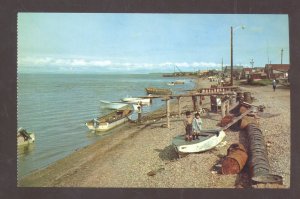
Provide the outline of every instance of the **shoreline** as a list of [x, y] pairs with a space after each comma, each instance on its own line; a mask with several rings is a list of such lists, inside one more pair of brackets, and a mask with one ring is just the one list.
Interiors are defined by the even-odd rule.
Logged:
[[[171, 117], [171, 128], [169, 129], [162, 127], [166, 120], [166, 117], [153, 121], [144, 123], [140, 125], [129, 123], [115, 129], [117, 132], [79, 150], [43, 169], [35, 171], [19, 180], [18, 179], [18, 186], [25, 187], [119, 187], [184, 188], [228, 188], [247, 187], [248, 181], [241, 175], [222, 175], [213, 173], [214, 167], [226, 153], [228, 147], [233, 143], [246, 141], [241, 132], [234, 132], [227, 129], [223, 145], [217, 146], [215, 149], [202, 153], [191, 154], [181, 159], [177, 159], [176, 154], [170, 142], [174, 136], [184, 133], [181, 116]], [[271, 168], [273, 172], [284, 176], [284, 183], [285, 187], [289, 187], [290, 170], [290, 139], [289, 141], [290, 132], [289, 125], [290, 117], [285, 117], [283, 121], [280, 117], [274, 117], [272, 118], [261, 118], [259, 123], [264, 124], [261, 128], [264, 134], [266, 143], [268, 141], [272, 143], [272, 147], [268, 148], [270, 163]], [[273, 93], [270, 86], [252, 89], [254, 87], [243, 87], [243, 90], [251, 90], [253, 96], [258, 100], [253, 104], [260, 104], [267, 101], [266, 112], [280, 112], [284, 114], [288, 114], [290, 109], [289, 102], [284, 99], [289, 98], [289, 90], [279, 90]], [[221, 117], [219, 114], [210, 113], [209, 115], [203, 115], [204, 128], [215, 128]], [[192, 106], [191, 99], [185, 97], [182, 101], [182, 114], [187, 109], [191, 110]], [[211, 82], [198, 78], [196, 86], [207, 87]], [[282, 135], [272, 130], [276, 121], [280, 123], [275, 125], [277, 129], [284, 129], [286, 134]], [[157, 116], [161, 113], [165, 113], [165, 108], [163, 107], [158, 110]], [[209, 105], [209, 99], [205, 99], [203, 105], [204, 108]], [[171, 112], [177, 113], [176, 106], [171, 106]], [[278, 96], [275, 100], [270, 99], [270, 94]], [[284, 137], [285, 145], [281, 146], [281, 140], [281, 136]], [[148, 172], [154, 172], [155, 176], [148, 176]], [[283, 152], [275, 149], [282, 149], [283, 147], [287, 149]], [[201, 178], [195, 178], [195, 176], [201, 176]], [[285, 100], [282, 107], [282, 100]]]
[[[76, 156], [75, 152], [76, 153], [80, 153], [80, 151], [90, 147], [93, 145], [99, 144], [100, 142], [105, 145], [108, 145], [115, 136], [117, 137], [118, 132], [115, 132], [119, 130], [123, 131], [127, 131], [132, 128], [137, 127], [137, 131], [131, 133], [127, 136], [116, 138], [117, 140], [122, 141], [122, 139], [127, 139], [132, 136], [136, 133], [138, 133], [139, 129], [142, 129], [156, 122], [156, 120], [161, 120], [166, 117], [165, 108], [166, 110], [166, 106], [164, 103], [164, 105], [156, 110], [147, 113], [142, 116], [142, 124], [137, 124], [136, 122], [130, 121], [115, 128], [110, 132], [108, 133], [109, 135], [104, 137], [96, 142], [75, 150], [70, 154], [46, 166], [39, 169], [34, 170], [31, 172], [21, 177], [20, 180], [17, 176], [18, 186], [20, 183], [18, 182], [22, 182], [24, 178], [25, 179], [33, 175], [36, 175], [36, 173], [40, 173], [46, 170], [52, 171], [52, 166], [56, 168], [56, 164], [60, 164], [62, 161], [64, 165], [66, 161], [67, 162], [70, 161], [69, 159], [73, 160], [73, 156]], [[183, 77], [191, 79], [191, 81], [194, 81], [194, 87], [190, 89], [194, 89], [198, 88], [198, 84], [197, 80], [200, 78], [193, 76], [185, 76]], [[171, 100], [170, 102], [170, 106], [171, 110], [173, 110], [175, 105], [175, 100]], [[107, 149], [103, 149], [103, 152], [108, 151], [106, 150], [110, 149], [114, 147], [107, 147]], [[175, 115], [177, 115], [173, 113], [177, 111], [171, 111], [170, 116]], [[118, 144], [119, 142], [117, 143], [113, 142], [113, 144]], [[102, 132], [105, 133], [107, 132]]]

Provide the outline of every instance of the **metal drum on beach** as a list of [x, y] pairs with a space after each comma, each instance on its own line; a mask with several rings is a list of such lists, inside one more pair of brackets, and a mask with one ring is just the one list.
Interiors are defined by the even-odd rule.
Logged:
[[241, 144], [232, 144], [227, 150], [227, 155], [224, 159], [222, 163], [222, 173], [225, 174], [237, 174], [242, 170], [245, 165], [248, 158], [248, 156], [245, 147]]
[[244, 92], [244, 101], [248, 103], [252, 103], [252, 101], [251, 92]]

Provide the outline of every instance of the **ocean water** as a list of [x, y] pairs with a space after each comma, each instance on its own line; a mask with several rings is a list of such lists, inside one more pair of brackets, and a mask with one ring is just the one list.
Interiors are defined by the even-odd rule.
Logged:
[[[176, 79], [163, 77], [159, 74], [80, 74], [18, 74], [18, 83], [17, 103], [18, 107], [17, 120], [18, 128], [22, 127], [26, 129], [30, 132], [34, 132], [36, 137], [36, 142], [28, 146], [18, 147], [18, 178], [28, 174], [35, 170], [43, 168], [52, 163], [70, 154], [76, 150], [93, 143], [105, 136], [110, 136], [114, 133], [119, 133], [113, 131], [102, 133], [94, 133], [89, 131], [85, 125], [85, 122], [98, 116], [106, 114], [109, 110], [101, 108], [99, 100], [119, 101], [122, 97], [131, 96], [146, 96], [145, 87], [171, 88], [174, 93], [182, 93], [186, 90], [194, 87], [194, 82], [189, 79], [179, 78], [185, 81], [184, 85], [168, 86], [167, 82], [175, 81]], [[155, 99], [151, 105], [147, 107], [143, 107], [143, 112], [149, 112], [157, 109], [166, 104], [159, 99]]]

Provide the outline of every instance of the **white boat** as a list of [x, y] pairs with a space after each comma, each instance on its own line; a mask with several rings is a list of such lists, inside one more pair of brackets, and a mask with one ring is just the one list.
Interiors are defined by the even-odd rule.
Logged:
[[22, 146], [30, 144], [35, 142], [35, 134], [31, 132], [27, 132], [25, 129], [21, 128], [19, 128], [17, 134], [17, 144], [18, 146]]
[[168, 82], [167, 85], [172, 86], [176, 85], [175, 84], [174, 82]]
[[149, 98], [140, 98], [130, 97], [126, 97], [122, 99], [123, 102], [132, 103], [136, 104], [141, 102], [143, 106], [144, 104], [149, 105], [151, 103], [151, 99]]
[[198, 140], [186, 141], [185, 139], [185, 135], [179, 135], [173, 138], [172, 143], [180, 158], [182, 154], [201, 152], [209, 150], [215, 147], [223, 140], [225, 136], [225, 132], [222, 130], [216, 129], [214, 130], [202, 130]]
[[133, 112], [133, 110], [132, 105], [127, 105], [123, 107], [114, 111], [107, 115], [96, 118], [85, 123], [88, 128], [89, 129], [95, 131], [106, 131], [111, 129], [117, 126], [126, 122], [130, 118], [128, 118]]
[[125, 103], [119, 102], [113, 102], [104, 100], [100, 100], [101, 106], [101, 108], [111, 109], [116, 110], [114, 109], [119, 109], [129, 104]]

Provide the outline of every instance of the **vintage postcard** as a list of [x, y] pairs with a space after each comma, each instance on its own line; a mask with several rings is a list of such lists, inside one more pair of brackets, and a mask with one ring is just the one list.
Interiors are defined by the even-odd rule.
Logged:
[[290, 87], [289, 74], [290, 68], [289, 19], [287, 14], [233, 14], [93, 13], [57, 13], [19, 12], [17, 18], [17, 95], [18, 187], [55, 187], [138, 188], [272, 188], [290, 189], [291, 161], [291, 140]]

